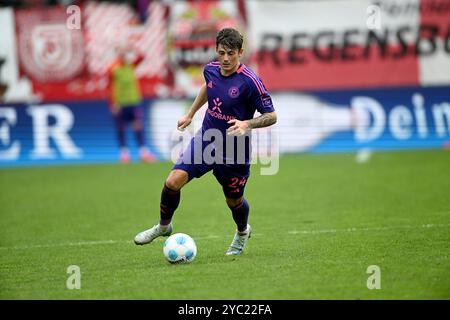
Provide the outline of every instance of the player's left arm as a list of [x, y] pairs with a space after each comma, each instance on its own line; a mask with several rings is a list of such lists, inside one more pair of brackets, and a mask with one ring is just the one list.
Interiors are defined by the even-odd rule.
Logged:
[[243, 135], [252, 129], [268, 127], [276, 123], [277, 119], [276, 111], [264, 113], [258, 117], [248, 120], [242, 121], [235, 119], [228, 121], [228, 124], [232, 124], [232, 126], [228, 128], [227, 133], [230, 135]]
[[277, 121], [277, 115], [275, 111], [271, 112], [264, 113], [260, 116], [246, 121], [251, 129], [268, 127], [276, 123]]

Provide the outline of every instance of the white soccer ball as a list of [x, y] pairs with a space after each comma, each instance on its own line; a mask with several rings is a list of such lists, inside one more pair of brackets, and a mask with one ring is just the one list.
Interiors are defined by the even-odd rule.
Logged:
[[163, 248], [163, 252], [165, 257], [168, 262], [173, 263], [188, 263], [193, 261], [195, 257], [197, 252], [197, 248], [195, 242], [189, 235], [182, 233], [177, 233], [170, 236], [164, 243]]

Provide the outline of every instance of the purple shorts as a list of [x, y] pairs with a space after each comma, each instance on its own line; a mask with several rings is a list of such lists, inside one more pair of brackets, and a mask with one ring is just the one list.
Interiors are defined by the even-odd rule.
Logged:
[[118, 114], [118, 118], [122, 121], [127, 122], [131, 122], [137, 120], [142, 120], [143, 118], [143, 109], [139, 106], [129, 106], [125, 107], [121, 107]]
[[221, 184], [224, 194], [228, 198], [238, 199], [244, 195], [245, 186], [250, 175], [250, 164], [235, 164], [231, 165], [227, 164], [192, 164], [178, 163], [173, 166], [173, 169], [177, 169], [185, 171], [188, 173], [189, 181], [194, 178], [198, 178], [202, 176], [206, 173], [212, 170], [214, 175], [219, 183]]

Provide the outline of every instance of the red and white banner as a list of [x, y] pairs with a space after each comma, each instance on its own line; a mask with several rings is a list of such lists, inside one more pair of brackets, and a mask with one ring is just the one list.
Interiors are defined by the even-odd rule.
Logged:
[[289, 1], [264, 1], [248, 0], [249, 26], [252, 60], [270, 90], [304, 90], [430, 85], [443, 85], [450, 84], [450, 0], [395, 0]]
[[[99, 99], [109, 97], [107, 71], [116, 57], [116, 48], [127, 44], [134, 55], [142, 56], [136, 70], [144, 97], [167, 96], [171, 89], [172, 83], [168, 62], [166, 37], [167, 31], [167, 23], [166, 6], [158, 2], [152, 2], [148, 9], [149, 17], [145, 23], [140, 23], [135, 11], [129, 5], [91, 2], [73, 12], [60, 6], [41, 9], [37, 8], [16, 10], [12, 24], [16, 26], [17, 55], [19, 61], [21, 77], [31, 80], [33, 95], [40, 97], [42, 101], [53, 101]], [[78, 10], [79, 14], [79, 27], [75, 22], [72, 29], [70, 24]]]
[[11, 102], [35, 101], [40, 99], [33, 94], [30, 80], [25, 77], [21, 77], [19, 73], [19, 69], [17, 53], [17, 45], [14, 24], [14, 12], [12, 8], [0, 8], [0, 30], [2, 30], [0, 45], [0, 102], [6, 101]]
[[23, 71], [35, 81], [41, 82], [64, 81], [75, 77], [83, 71], [84, 67], [84, 46], [83, 35], [80, 30], [69, 30], [66, 25], [67, 16], [64, 10], [57, 8], [50, 9], [18, 10], [15, 15], [17, 30], [19, 60]]
[[195, 96], [203, 80], [202, 66], [215, 58], [215, 35], [221, 27], [236, 27], [245, 37], [243, 62], [255, 69], [262, 78], [270, 91], [328, 90], [391, 87], [450, 85], [450, 0], [313, 0], [293, 1], [257, 0], [239, 1], [228, 0], [180, 1], [171, 2], [151, 1], [146, 21], [141, 23], [135, 11], [129, 5], [100, 2], [88, 2], [80, 8], [79, 28], [70, 28], [73, 12], [61, 6], [42, 9], [0, 9], [0, 28], [3, 32], [0, 44], [0, 58], [5, 59], [1, 71], [2, 80], [6, 79], [9, 84], [4, 101], [27, 100], [57, 101], [103, 99], [108, 96], [107, 70], [116, 57], [115, 49], [127, 42], [134, 54], [142, 58], [135, 69], [145, 98]]

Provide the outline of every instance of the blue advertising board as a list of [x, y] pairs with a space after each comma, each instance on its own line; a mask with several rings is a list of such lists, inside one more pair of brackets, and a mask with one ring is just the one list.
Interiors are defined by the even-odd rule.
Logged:
[[[374, 151], [382, 150], [424, 149], [450, 147], [450, 87], [411, 88], [394, 88], [298, 93], [273, 93], [273, 100], [278, 116], [277, 128], [280, 153], [299, 153], [354, 152], [366, 148]], [[0, 167], [89, 163], [113, 163], [118, 161], [119, 149], [114, 121], [105, 101], [33, 104], [9, 104], [0, 106]], [[173, 133], [176, 129], [176, 121], [185, 111], [192, 101], [184, 100], [151, 100], [144, 103], [144, 123], [146, 135], [146, 144], [159, 160], [167, 160], [171, 158], [171, 149], [174, 145]], [[138, 149], [133, 133], [129, 127], [126, 134], [127, 140], [133, 159], [138, 160]]]
[[[119, 158], [119, 148], [115, 123], [106, 102], [102, 101], [91, 101], [89, 102], [55, 103], [37, 104], [12, 104], [0, 106], [0, 167], [15, 166], [91, 163], [98, 163], [117, 162]], [[126, 140], [133, 158], [138, 159], [137, 144], [130, 128], [126, 133]], [[148, 117], [144, 116], [145, 122]]]

